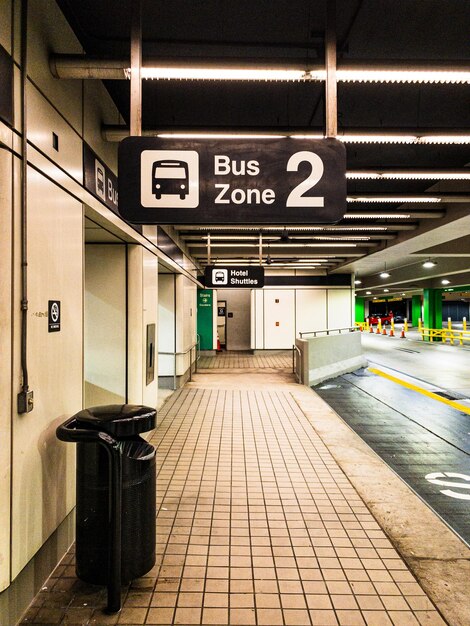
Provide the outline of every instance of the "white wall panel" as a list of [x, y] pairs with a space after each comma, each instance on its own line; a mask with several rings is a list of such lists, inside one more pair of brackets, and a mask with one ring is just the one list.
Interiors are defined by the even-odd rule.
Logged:
[[327, 312], [326, 289], [296, 289], [296, 336], [299, 336], [299, 332], [306, 332], [314, 330], [321, 330], [327, 328]]
[[2, 365], [0, 369], [0, 398], [2, 398], [2, 409], [0, 413], [0, 592], [8, 586], [10, 579], [10, 490], [11, 468], [11, 379], [12, 375], [11, 366], [12, 343], [11, 338], [12, 308], [11, 294], [12, 280], [12, 243], [11, 239], [12, 217], [12, 188], [11, 184], [12, 164], [12, 154], [0, 148], [0, 180], [4, 182], [0, 187], [0, 266], [2, 270], [0, 274], [0, 333], [0, 356]]
[[143, 250], [143, 309], [142, 313], [143, 317], [142, 339], [143, 355], [143, 403], [148, 406], [157, 407], [158, 385], [158, 377], [156, 363], [154, 367], [154, 380], [147, 384], [146, 383], [147, 337], [147, 325], [151, 324], [155, 324], [155, 338], [154, 355], [158, 353], [157, 314], [158, 316], [158, 261], [157, 257], [147, 250]]
[[122, 120], [107, 90], [101, 81], [93, 80], [88, 81], [84, 81], [84, 123], [83, 136], [85, 140], [101, 159], [117, 174], [117, 152], [115, 143], [104, 140], [101, 133], [97, 133], [97, 129], [101, 128], [102, 124], [121, 124]]
[[178, 375], [182, 375], [189, 368], [190, 358], [189, 352], [186, 352], [196, 340], [196, 286], [187, 277], [178, 274], [176, 277], [176, 352], [180, 353], [187, 353], [178, 355], [176, 362], [177, 364], [176, 370]]
[[[28, 109], [28, 140], [77, 180], [82, 182], [83, 174], [82, 142], [80, 138], [66, 121], [57, 112], [29, 81], [27, 85]], [[52, 132], [58, 135], [59, 143], [59, 150], [54, 150], [52, 142]]]
[[10, 55], [11, 53], [11, 35], [10, 31], [11, 27], [11, 9], [12, 7], [11, 0], [2, 0], [0, 3], [0, 46], [1, 44]]
[[295, 303], [294, 290], [290, 289], [268, 289], [264, 290], [265, 332], [265, 349], [285, 349], [292, 348], [295, 338]]
[[[158, 352], [175, 352], [175, 274], [159, 274], [158, 281]], [[158, 360], [158, 376], [172, 376], [174, 371], [174, 360], [173, 356], [163, 355], [159, 355]]]
[[94, 406], [102, 404], [117, 404], [126, 402], [126, 287], [126, 246], [122, 244], [111, 245], [89, 244], [85, 248], [85, 346], [84, 361], [85, 383], [85, 406]]
[[28, 22], [28, 74], [41, 91], [58, 109], [77, 132], [82, 132], [82, 80], [67, 80], [54, 78], [49, 68], [49, 53], [54, 52], [66, 52], [70, 54], [81, 54], [83, 50], [55, 1], [51, 0], [35, 0], [29, 3]]
[[353, 296], [353, 293], [351, 289], [328, 289], [328, 322], [327, 327], [331, 329], [348, 327], [353, 325], [351, 301]]
[[254, 314], [254, 338], [252, 338], [252, 343], [255, 349], [264, 349], [264, 290], [254, 290], [255, 307]]
[[[75, 446], [57, 441], [55, 430], [59, 424], [82, 408], [83, 345], [83, 230], [82, 205], [35, 171], [28, 169], [28, 205], [29, 305], [28, 356], [30, 388], [34, 391], [34, 411], [23, 415], [14, 415], [13, 422], [12, 527], [12, 576], [15, 577], [71, 510], [74, 504], [75, 470], [74, 464]], [[61, 300], [61, 332], [48, 333], [48, 300]], [[19, 390], [20, 375], [19, 360], [19, 314], [16, 319], [15, 376], [13, 385], [14, 397]], [[20, 296], [17, 284], [15, 299], [19, 304]]]

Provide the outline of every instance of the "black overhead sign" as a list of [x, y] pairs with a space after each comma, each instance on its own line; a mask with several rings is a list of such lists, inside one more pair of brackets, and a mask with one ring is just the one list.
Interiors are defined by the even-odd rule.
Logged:
[[119, 149], [119, 211], [123, 218], [131, 222], [145, 224], [201, 224], [230, 223], [234, 224], [265, 223], [273, 224], [298, 223], [334, 223], [341, 219], [346, 209], [346, 153], [344, 145], [335, 139], [312, 140], [291, 138], [240, 140], [188, 140], [130, 137], [121, 142]]
[[206, 266], [205, 270], [204, 283], [206, 288], [262, 288], [264, 285], [264, 268], [256, 266], [251, 267], [243, 266], [233, 266], [229, 267], [213, 266]]
[[118, 213], [118, 183], [117, 178], [113, 173], [87, 144], [83, 143], [84, 186], [89, 191], [115, 213]]

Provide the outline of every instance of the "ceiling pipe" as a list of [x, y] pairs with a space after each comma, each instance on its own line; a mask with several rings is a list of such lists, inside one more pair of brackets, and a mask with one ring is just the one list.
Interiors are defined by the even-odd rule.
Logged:
[[[228, 69], [241, 68], [267, 70], [281, 69], [298, 69], [315, 72], [326, 69], [324, 65], [316, 60], [310, 60], [303, 58], [281, 58], [277, 59], [265, 58], [176, 57], [159, 57], [154, 59], [148, 58], [143, 61], [142, 68], [157, 67], [215, 68]], [[130, 58], [113, 59], [86, 55], [62, 54], [51, 54], [49, 61], [50, 69], [54, 77], [65, 79], [104, 79], [123, 80], [128, 79], [128, 70], [130, 66]], [[359, 60], [338, 61], [338, 70], [352, 71], [357, 70], [372, 71], [382, 69], [389, 71], [430, 71], [436, 72], [449, 71], [470, 71], [470, 63], [465, 60], [440, 61], [430, 60]]]

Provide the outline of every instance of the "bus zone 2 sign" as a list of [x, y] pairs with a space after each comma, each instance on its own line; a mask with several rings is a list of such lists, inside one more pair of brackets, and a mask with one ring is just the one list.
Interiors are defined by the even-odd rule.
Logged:
[[145, 224], [253, 224], [334, 223], [341, 219], [346, 209], [346, 153], [344, 145], [335, 139], [310, 140], [289, 138], [241, 140], [188, 140], [130, 137], [121, 142], [119, 149], [119, 211], [122, 217], [131, 222]]

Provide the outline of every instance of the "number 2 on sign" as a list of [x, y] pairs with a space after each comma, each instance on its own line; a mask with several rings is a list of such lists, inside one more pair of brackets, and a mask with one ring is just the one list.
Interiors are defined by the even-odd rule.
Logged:
[[310, 175], [293, 189], [287, 198], [286, 207], [324, 207], [324, 196], [315, 196], [317, 197], [305, 196], [304, 194], [315, 186], [319, 182], [323, 175], [324, 169], [323, 161], [317, 154], [307, 151], [301, 151], [292, 155], [287, 162], [287, 171], [298, 171], [300, 163], [307, 162], [311, 165], [311, 171]]

